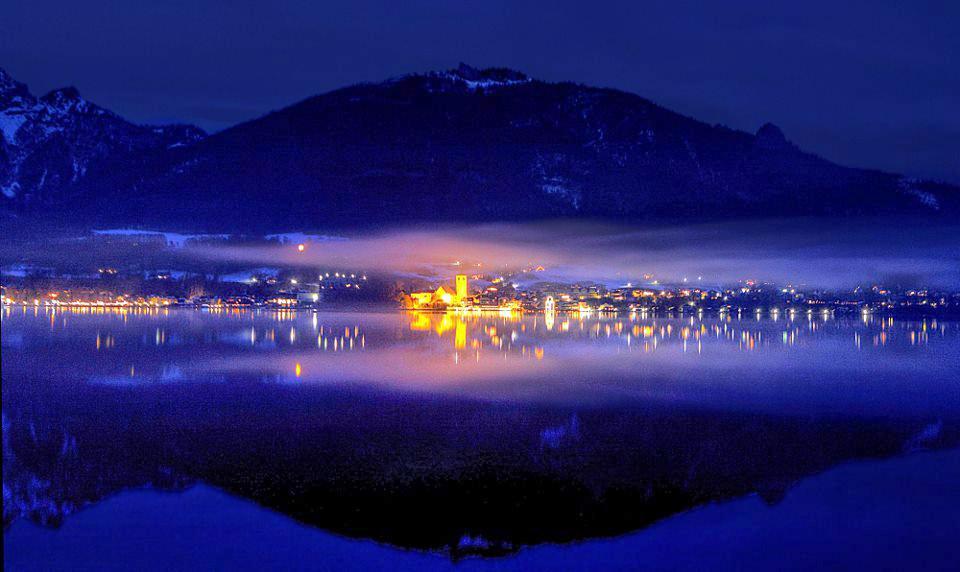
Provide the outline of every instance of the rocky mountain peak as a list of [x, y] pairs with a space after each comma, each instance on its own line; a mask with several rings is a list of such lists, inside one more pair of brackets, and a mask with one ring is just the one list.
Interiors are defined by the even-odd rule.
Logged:
[[769, 122], [762, 125], [758, 130], [756, 134], [756, 143], [760, 148], [773, 149], [791, 146], [789, 142], [780, 128], [774, 124]]
[[0, 67], [0, 93], [5, 93], [13, 89], [20, 84], [14, 80], [6, 70]]
[[131, 165], [140, 165], [150, 157], [167, 149], [192, 144], [206, 136], [203, 131], [193, 126], [177, 125], [153, 128], [134, 124], [84, 99], [74, 86], [53, 90], [39, 99], [32, 95], [24, 84], [17, 82], [4, 70], [0, 68], [0, 203], [11, 201], [21, 206], [60, 204], [75, 193], [89, 173], [110, 162], [116, 162], [115, 170]]
[[0, 68], [0, 111], [7, 109], [12, 106], [25, 105], [31, 97], [27, 86], [13, 79], [13, 77], [2, 68]]
[[87, 102], [81, 96], [77, 88], [71, 86], [56, 89], [39, 98], [42, 102], [58, 109], [64, 110], [81, 106]]

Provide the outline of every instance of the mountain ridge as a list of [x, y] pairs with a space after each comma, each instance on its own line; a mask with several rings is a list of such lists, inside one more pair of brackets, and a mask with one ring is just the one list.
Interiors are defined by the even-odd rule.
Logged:
[[123, 158], [134, 163], [143, 154], [156, 152], [167, 146], [192, 144], [207, 135], [198, 127], [187, 125], [142, 126], [131, 123], [111, 111], [85, 100], [77, 89], [71, 86], [55, 89], [39, 97], [33, 95], [25, 85], [16, 81], [0, 67], [0, 192], [0, 201], [7, 207], [47, 208], [61, 205], [80, 195], [80, 182], [90, 173], [96, 173], [105, 163]]
[[356, 84], [316, 95], [211, 135], [183, 143], [106, 158], [95, 176], [83, 177], [72, 190], [86, 219], [105, 224], [138, 224], [241, 231], [459, 221], [478, 222], [566, 217], [642, 221], [770, 216], [847, 216], [908, 213], [935, 216], [960, 212], [957, 187], [878, 171], [844, 167], [799, 149], [774, 124], [766, 123], [755, 134], [707, 123], [676, 113], [636, 94], [568, 82], [544, 82], [507, 68], [478, 69], [462, 64], [453, 70], [405, 75], [377, 83]]

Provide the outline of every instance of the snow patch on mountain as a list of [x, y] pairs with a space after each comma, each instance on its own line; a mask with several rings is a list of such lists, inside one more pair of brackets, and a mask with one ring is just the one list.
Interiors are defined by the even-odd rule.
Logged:
[[457, 78], [461, 81], [471, 90], [485, 89], [515, 85], [529, 82], [529, 79], [515, 80], [495, 80], [491, 79], [479, 80], [469, 80], [461, 78]]
[[301, 232], [289, 232], [287, 233], [268, 234], [263, 237], [267, 240], [275, 240], [283, 244], [297, 244], [313, 242], [336, 241], [343, 241], [348, 240], [343, 237], [327, 235], [309, 234]]
[[7, 142], [13, 143], [17, 133], [21, 127], [27, 120], [26, 116], [20, 112], [11, 110], [9, 111], [0, 112], [0, 131]]
[[578, 210], [582, 203], [582, 193], [575, 183], [560, 173], [569, 169], [568, 158], [562, 154], [544, 155], [538, 154], [532, 168], [534, 175], [540, 182], [539, 187], [541, 191], [550, 196], [560, 199], [571, 206], [574, 210]]
[[429, 72], [425, 77], [434, 80], [439, 80], [439, 86], [434, 86], [432, 91], [445, 91], [446, 86], [455, 85], [464, 87], [470, 91], [483, 91], [529, 83], [534, 80], [525, 74], [504, 68], [494, 68], [480, 69], [461, 63], [457, 69], [440, 72]]
[[16, 197], [19, 189], [19, 183], [15, 181], [10, 183], [4, 184], [0, 184], [0, 192], [8, 198], [12, 199]]
[[916, 186], [921, 182], [917, 179], [908, 177], [901, 177], [898, 183], [900, 190], [905, 193], [914, 196], [923, 204], [935, 210], [939, 210], [940, 206], [937, 197], [932, 193], [920, 189]]
[[94, 234], [100, 236], [144, 237], [157, 238], [162, 238], [165, 244], [174, 248], [182, 248], [192, 241], [198, 241], [208, 239], [215, 239], [224, 240], [230, 237], [228, 234], [185, 234], [170, 232], [155, 231], [132, 229], [106, 229], [104, 230], [93, 230]]
[[547, 194], [559, 197], [570, 204], [575, 209], [579, 209], [581, 200], [580, 193], [576, 190], [565, 186], [561, 184], [542, 184], [541, 189]]
[[905, 443], [903, 448], [905, 452], [913, 452], [925, 449], [933, 442], [937, 440], [940, 436], [943, 428], [943, 423], [941, 419], [925, 426]]

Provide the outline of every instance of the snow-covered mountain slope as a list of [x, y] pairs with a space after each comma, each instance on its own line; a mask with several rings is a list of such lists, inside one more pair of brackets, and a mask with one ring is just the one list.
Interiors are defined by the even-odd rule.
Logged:
[[159, 152], [171, 147], [193, 144], [206, 136], [199, 128], [186, 125], [174, 125], [154, 127], [135, 125], [111, 112], [83, 99], [77, 90], [69, 87], [53, 91], [41, 97], [36, 97], [22, 84], [16, 81], [4, 70], [0, 68], [0, 201], [19, 207], [42, 207], [63, 204], [75, 197], [74, 191], [86, 177], [96, 174], [105, 161], [122, 161], [129, 157], [132, 167], [142, 160], [142, 154]]

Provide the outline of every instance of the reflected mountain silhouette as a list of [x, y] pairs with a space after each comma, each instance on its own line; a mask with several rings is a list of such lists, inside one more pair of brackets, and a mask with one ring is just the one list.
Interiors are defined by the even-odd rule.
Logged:
[[530, 545], [618, 535], [704, 504], [758, 493], [768, 504], [780, 501], [795, 482], [851, 459], [890, 457], [921, 448], [948, 448], [960, 445], [958, 419], [898, 418], [763, 414], [649, 403], [627, 407], [601, 406], [522, 405], [439, 396], [419, 396], [359, 389], [347, 391], [325, 387], [265, 386], [252, 380], [227, 384], [195, 383], [145, 387], [75, 386], [50, 384], [39, 378], [4, 382], [3, 433], [4, 529], [20, 517], [58, 527], [70, 513], [125, 489], [149, 487], [173, 491], [204, 482], [309, 524], [344, 536], [373, 540], [407, 548], [448, 551], [454, 558], [470, 554], [499, 555]]

